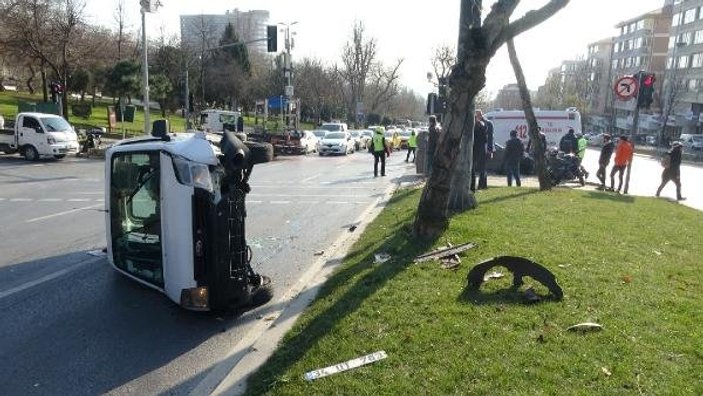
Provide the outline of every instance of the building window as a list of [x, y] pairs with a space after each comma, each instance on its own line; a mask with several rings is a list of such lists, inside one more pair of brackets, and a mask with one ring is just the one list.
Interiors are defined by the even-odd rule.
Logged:
[[687, 56], [680, 56], [678, 59], [678, 63], [677, 68], [680, 69], [688, 68], [689, 66], [689, 57]]
[[618, 60], [613, 60], [612, 63], [612, 69], [616, 69], [620, 68], [618, 66]]
[[672, 20], [672, 26], [677, 26], [680, 24], [681, 18], [681, 13], [677, 13], [673, 15]]
[[674, 58], [672, 57], [668, 57], [666, 63], [666, 69], [672, 69], [673, 61]]
[[697, 9], [695, 8], [691, 8], [693, 9], [686, 10], [684, 13], [683, 20], [683, 24], [687, 24], [692, 22], [695, 21], [696, 17], [696, 13]]
[[697, 87], [698, 80], [696, 79], [691, 79], [689, 80], [687, 85], [688, 91], [696, 91]]
[[641, 20], [637, 22], [637, 30], [641, 30], [644, 29], [644, 20]]
[[692, 56], [691, 65], [692, 68], [703, 67], [703, 53], [697, 53]]
[[699, 30], [695, 32], [694, 39], [694, 44], [698, 44], [703, 43], [703, 30]]

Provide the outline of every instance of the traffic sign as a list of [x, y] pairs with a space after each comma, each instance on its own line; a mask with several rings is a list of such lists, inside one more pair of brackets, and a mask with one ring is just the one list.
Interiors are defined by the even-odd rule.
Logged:
[[637, 79], [633, 76], [624, 76], [616, 81], [614, 87], [614, 92], [620, 100], [629, 100], [637, 96], [639, 85]]

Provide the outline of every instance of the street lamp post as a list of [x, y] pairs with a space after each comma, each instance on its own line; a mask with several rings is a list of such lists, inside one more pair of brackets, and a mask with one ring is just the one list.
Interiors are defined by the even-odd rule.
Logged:
[[[294, 94], [292, 79], [292, 64], [291, 51], [293, 46], [292, 37], [295, 33], [291, 33], [291, 27], [299, 22], [297, 21], [293, 21], [295, 22], [287, 23], [280, 22], [277, 24], [285, 27], [285, 41], [284, 64], [284, 73], [285, 81], [284, 93], [287, 100], [289, 105]], [[288, 110], [288, 104], [285, 111], [287, 116], [289, 115]], [[281, 103], [281, 107], [283, 107], [283, 100]], [[280, 109], [283, 115], [283, 108]]]
[[149, 98], [148, 49], [146, 26], [146, 13], [155, 12], [161, 4], [159, 0], [140, 0], [142, 19], [142, 49], [143, 63], [142, 67], [143, 71], [143, 80], [142, 87], [143, 85], [144, 115], [144, 133], [148, 135], [150, 132], [150, 119]]

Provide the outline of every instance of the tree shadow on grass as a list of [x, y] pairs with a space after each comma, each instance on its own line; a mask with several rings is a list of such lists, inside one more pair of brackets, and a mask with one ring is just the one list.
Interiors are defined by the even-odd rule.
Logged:
[[[264, 366], [250, 377], [247, 386], [247, 394], [258, 394], [271, 392], [276, 383], [295, 363], [301, 359], [337, 326], [343, 320], [358, 310], [365, 300], [376, 293], [411, 263], [415, 256], [428, 250], [434, 242], [417, 240], [412, 237], [411, 230], [414, 213], [401, 212], [401, 214], [391, 213], [384, 213], [367, 228], [366, 232], [372, 232], [371, 236], [378, 235], [378, 242], [369, 242], [369, 239], [363, 239], [354, 246], [345, 259], [346, 266], [343, 266], [329, 278], [320, 290], [312, 309], [307, 312], [315, 312], [315, 304], [324, 305], [326, 300], [332, 301], [330, 305], [308, 319], [303, 328], [296, 328], [270, 358]], [[380, 252], [388, 253], [391, 257], [389, 261], [378, 264], [374, 263], [374, 255]], [[401, 190], [391, 199], [391, 203], [405, 198], [414, 192]], [[337, 294], [341, 288], [345, 290], [341, 295]], [[380, 223], [385, 227], [381, 230]]]
[[527, 196], [538, 193], [541, 191], [538, 189], [526, 189], [518, 193], [513, 194], [509, 195], [502, 195], [497, 197], [484, 200], [480, 199], [480, 194], [477, 194], [477, 201], [479, 205], [484, 204], [496, 203], [501, 202], [508, 200], [522, 197]]
[[601, 200], [606, 200], [625, 203], [635, 203], [635, 197], [628, 195], [612, 193], [595, 191], [589, 191], [586, 198]]

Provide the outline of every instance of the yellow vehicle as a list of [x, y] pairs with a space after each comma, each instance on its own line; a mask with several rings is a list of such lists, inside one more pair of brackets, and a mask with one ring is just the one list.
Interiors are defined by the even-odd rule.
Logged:
[[385, 133], [385, 139], [388, 145], [395, 151], [400, 150], [401, 140], [398, 130], [387, 130]]

